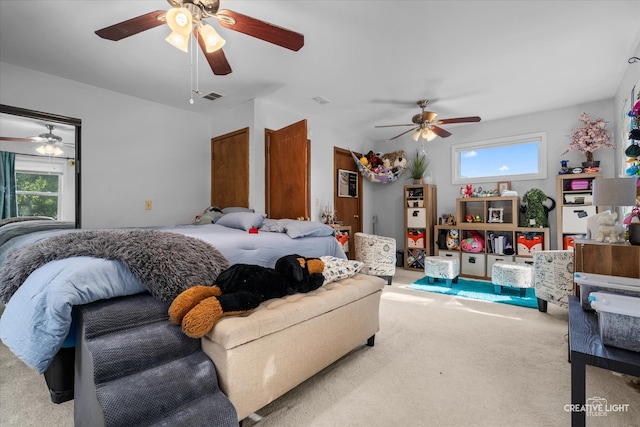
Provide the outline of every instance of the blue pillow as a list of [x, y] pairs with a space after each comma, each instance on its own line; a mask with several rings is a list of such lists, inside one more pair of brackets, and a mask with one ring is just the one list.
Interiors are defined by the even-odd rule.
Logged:
[[232, 212], [224, 215], [214, 224], [247, 231], [252, 228], [260, 228], [264, 220], [265, 216], [264, 214], [253, 213], [249, 212]]
[[319, 237], [335, 235], [335, 230], [327, 225], [319, 222], [295, 220], [286, 225], [286, 233], [290, 238], [311, 237]]

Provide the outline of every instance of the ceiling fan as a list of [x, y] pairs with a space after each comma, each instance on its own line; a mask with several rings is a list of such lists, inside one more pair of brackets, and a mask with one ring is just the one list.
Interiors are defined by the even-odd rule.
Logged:
[[444, 124], [478, 122], [482, 119], [478, 116], [463, 117], [435, 120], [436, 113], [429, 111], [424, 111], [429, 101], [427, 100], [420, 100], [416, 102], [422, 110], [422, 112], [413, 116], [411, 124], [387, 125], [375, 126], [376, 128], [406, 126], [412, 126], [413, 128], [389, 139], [391, 140], [395, 139], [409, 132], [413, 132], [412, 137], [416, 142], [421, 137], [429, 141], [433, 140], [437, 136], [444, 138], [448, 137], [452, 134], [448, 131], [438, 126]]
[[221, 0], [166, 0], [173, 7], [167, 11], [160, 10], [148, 13], [95, 31], [97, 35], [105, 39], [117, 41], [167, 23], [173, 32], [165, 40], [187, 53], [189, 35], [192, 31], [214, 74], [219, 75], [226, 75], [232, 72], [231, 68], [221, 48], [225, 43], [212, 26], [206, 23], [205, 18], [215, 18], [222, 27], [242, 33], [297, 52], [304, 44], [304, 35], [230, 10], [219, 10]]
[[19, 142], [38, 143], [41, 145], [35, 150], [42, 155], [57, 156], [63, 154], [63, 147], [74, 147], [73, 144], [62, 142], [62, 137], [61, 137], [52, 133], [56, 126], [50, 124], [46, 124], [47, 132], [39, 134], [38, 136], [24, 138], [22, 137], [4, 137], [0, 136], [0, 140]]

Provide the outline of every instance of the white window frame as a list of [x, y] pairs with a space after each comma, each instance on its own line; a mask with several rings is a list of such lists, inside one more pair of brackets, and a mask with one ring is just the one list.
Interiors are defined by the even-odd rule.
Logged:
[[[547, 179], [547, 137], [546, 132], [538, 132], [533, 133], [486, 140], [463, 143], [452, 145], [452, 184], [465, 184], [508, 181], [530, 180]], [[533, 142], [538, 144], [538, 173], [496, 175], [468, 178], [461, 176], [461, 157], [462, 153], [474, 150], [489, 149], [524, 144]]]
[[58, 198], [57, 209], [57, 217], [60, 221], [64, 211], [65, 199], [64, 195], [65, 187], [64, 173], [65, 169], [65, 159], [52, 158], [46, 157], [29, 157], [16, 154], [15, 168], [17, 173], [49, 174], [58, 176], [58, 192], [54, 193], [29, 192], [17, 191], [17, 194], [30, 194], [46, 196], [54, 196]]

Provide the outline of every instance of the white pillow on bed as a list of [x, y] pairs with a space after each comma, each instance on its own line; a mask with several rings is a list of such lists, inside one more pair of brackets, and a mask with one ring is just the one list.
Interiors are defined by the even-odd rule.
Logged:
[[265, 218], [264, 214], [253, 213], [249, 212], [232, 212], [224, 215], [216, 221], [216, 225], [220, 225], [228, 227], [247, 231], [252, 228], [260, 228]]
[[358, 261], [343, 259], [331, 256], [321, 256], [320, 258], [324, 263], [323, 275], [325, 279], [323, 285], [336, 281], [352, 277], [363, 269], [364, 264]]
[[293, 220], [286, 225], [286, 233], [290, 238], [311, 237], [319, 237], [335, 235], [335, 230], [329, 226], [320, 222], [310, 221]]

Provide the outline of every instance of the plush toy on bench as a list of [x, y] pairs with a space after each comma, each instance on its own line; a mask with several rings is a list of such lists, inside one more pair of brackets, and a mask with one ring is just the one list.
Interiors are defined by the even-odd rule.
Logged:
[[214, 286], [206, 286], [198, 285], [188, 289], [177, 296], [169, 308], [169, 319], [176, 324], [182, 324], [182, 329], [185, 334], [194, 338], [200, 338], [210, 331], [221, 317], [245, 313], [254, 309], [263, 301], [297, 293], [305, 293], [321, 287], [325, 279], [323, 275], [324, 265], [323, 261], [317, 258], [308, 258], [293, 254], [282, 257], [276, 263], [275, 268], [270, 268], [247, 264], [236, 264], [223, 271], [217, 278]]

